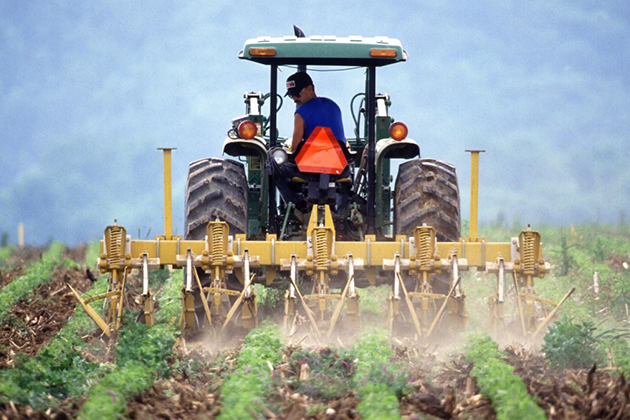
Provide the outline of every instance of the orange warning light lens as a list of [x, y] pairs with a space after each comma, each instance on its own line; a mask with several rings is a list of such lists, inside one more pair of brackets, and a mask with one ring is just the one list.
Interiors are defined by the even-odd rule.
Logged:
[[373, 48], [371, 49], [370, 50], [370, 57], [374, 57], [395, 58], [397, 55], [397, 51], [394, 49], [388, 48], [390, 49], [383, 49]]
[[396, 122], [390, 126], [389, 133], [391, 138], [398, 141], [404, 140], [407, 136], [408, 134], [408, 130], [405, 124], [400, 122]]
[[239, 124], [238, 131], [240, 137], [244, 139], [251, 139], [255, 137], [258, 131], [257, 127], [255, 123], [251, 121], [244, 121]]
[[251, 56], [275, 56], [276, 54], [276, 49], [274, 48], [269, 47], [261, 48], [259, 47], [249, 48], [249, 52]]

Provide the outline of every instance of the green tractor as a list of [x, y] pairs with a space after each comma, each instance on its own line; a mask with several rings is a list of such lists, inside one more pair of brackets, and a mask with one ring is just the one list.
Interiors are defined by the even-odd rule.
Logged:
[[[332, 212], [338, 240], [363, 241], [366, 234], [376, 235], [378, 240], [393, 240], [396, 235], [411, 235], [415, 227], [424, 224], [435, 227], [437, 239], [441, 241], [457, 241], [460, 235], [459, 192], [455, 167], [448, 163], [433, 159], [420, 159], [420, 148], [416, 141], [406, 138], [407, 129], [403, 123], [396, 123], [388, 111], [392, 101], [387, 94], [378, 94], [376, 90], [376, 68], [406, 61], [407, 55], [398, 40], [387, 38], [288, 37], [280, 38], [259, 37], [247, 41], [239, 58], [267, 65], [271, 68], [270, 93], [245, 93], [246, 115], [234, 119], [223, 146], [223, 153], [238, 159], [206, 158], [191, 163], [186, 188], [186, 239], [202, 240], [205, 236], [207, 223], [216, 219], [227, 221], [231, 232], [246, 234], [248, 239], [264, 239], [267, 233], [276, 233], [279, 240], [304, 239], [308, 217], [295, 217], [297, 203], [285, 203], [277, 198], [274, 180], [265, 162], [279, 154], [278, 161], [295, 158], [280, 146], [288, 139], [279, 135], [277, 114], [284, 104], [278, 90], [278, 66], [330, 66], [365, 68], [365, 91], [358, 93], [352, 98], [350, 111], [355, 124], [353, 131], [356, 137], [347, 139], [352, 151], [347, 163], [351, 173], [349, 177], [336, 180], [335, 194], [351, 195], [351, 204], [340, 213]], [[399, 168], [396, 183], [392, 185], [392, 159], [407, 159]], [[261, 109], [269, 101], [269, 115], [263, 115]], [[345, 186], [350, 180], [351, 188]]]
[[[384, 37], [313, 37], [295, 36], [279, 38], [261, 37], [247, 40], [239, 58], [269, 66], [271, 75], [269, 93], [245, 93], [246, 114], [233, 120], [223, 147], [223, 153], [238, 159], [207, 158], [190, 163], [186, 192], [185, 240], [205, 240], [207, 223], [216, 220], [227, 221], [230, 233], [243, 234], [249, 240], [264, 240], [267, 234], [277, 234], [277, 241], [303, 241], [307, 239], [307, 232], [313, 209], [320, 208], [318, 225], [324, 224], [323, 206], [329, 206], [337, 241], [365, 241], [366, 236], [374, 235], [377, 241], [394, 241], [397, 235], [412, 236], [415, 228], [423, 225], [433, 227], [436, 240], [456, 243], [460, 236], [459, 190], [455, 167], [448, 163], [433, 159], [420, 159], [420, 147], [414, 140], [407, 138], [407, 127], [389, 115], [390, 97], [376, 91], [376, 68], [407, 61], [407, 54], [398, 40]], [[279, 199], [269, 164], [271, 158], [277, 165], [296, 158], [282, 146], [288, 137], [280, 137], [278, 126], [278, 114], [284, 103], [278, 87], [278, 70], [279, 66], [296, 67], [302, 71], [313, 66], [330, 66], [365, 69], [365, 90], [356, 94], [350, 101], [354, 138], [348, 138], [349, 148], [338, 147], [344, 154], [345, 172], [343, 176], [328, 175], [314, 168], [291, 183], [298, 194], [299, 202], [285, 202]], [[430, 278], [424, 286], [425, 294], [434, 291], [444, 294], [449, 290], [449, 276], [437, 276], [443, 281], [434, 283]], [[382, 276], [376, 269], [372, 276], [357, 276], [355, 280], [360, 284], [391, 283], [391, 275]], [[405, 159], [398, 169], [395, 185], [392, 185], [392, 159]], [[414, 291], [420, 289], [410, 277], [405, 283]], [[239, 288], [233, 276], [227, 283], [227, 288]], [[345, 282], [342, 276], [331, 276], [332, 285], [339, 278], [342, 286]], [[268, 103], [269, 115], [262, 114], [263, 105]], [[346, 204], [341, 209], [338, 204], [340, 195]], [[201, 313], [201, 303], [198, 298], [196, 306]], [[290, 134], [292, 127], [285, 127]]]
[[[305, 36], [299, 30], [294, 37], [263, 37], [247, 40], [239, 58], [270, 66], [269, 93], [245, 93], [246, 115], [233, 119], [222, 152], [235, 159], [207, 158], [190, 163], [186, 189], [184, 238], [172, 234], [169, 149], [164, 149], [165, 175], [165, 233], [152, 240], [133, 240], [119, 224], [106, 227], [99, 260], [100, 271], [111, 273], [108, 293], [93, 299], [79, 301], [106, 334], [119, 327], [127, 275], [132, 268], [143, 271], [143, 291], [138, 300], [143, 303], [145, 323], [152, 325], [154, 308], [148, 270], [168, 266], [184, 269], [180, 325], [186, 333], [208, 326], [215, 331], [237, 325], [249, 328], [257, 326], [258, 312], [253, 283], [257, 280], [284, 290], [284, 324], [291, 331], [299, 319], [309, 319], [304, 324], [320, 339], [325, 327], [330, 338], [339, 320], [350, 326], [360, 323], [360, 286], [383, 285], [389, 286], [387, 325], [393, 333], [428, 339], [435, 331], [457, 331], [468, 322], [460, 272], [472, 268], [496, 275], [496, 291], [488, 298], [491, 325], [501, 326], [508, 287], [507, 276], [512, 276], [522, 336], [536, 337], [571, 293], [558, 304], [535, 295], [533, 279], [544, 277], [550, 267], [543, 257], [540, 234], [528, 228], [507, 243], [492, 243], [477, 235], [478, 150], [472, 150], [470, 230], [467, 238], [460, 237], [459, 187], [454, 166], [443, 161], [421, 158], [418, 144], [407, 137], [407, 127], [389, 116], [390, 97], [376, 91], [376, 69], [408, 60], [399, 40], [383, 37], [361, 37]], [[278, 87], [279, 66], [305, 71], [314, 67], [363, 68], [366, 88], [350, 99], [354, 136], [344, 143], [335, 138], [330, 128], [318, 127], [292, 154], [285, 146], [288, 136], [280, 136], [278, 114], [284, 103]], [[295, 161], [301, 172], [288, 181], [294, 198], [290, 201], [279, 198], [275, 168]], [[100, 298], [111, 301], [105, 320], [87, 304]], [[393, 165], [401, 159], [393, 187]]]

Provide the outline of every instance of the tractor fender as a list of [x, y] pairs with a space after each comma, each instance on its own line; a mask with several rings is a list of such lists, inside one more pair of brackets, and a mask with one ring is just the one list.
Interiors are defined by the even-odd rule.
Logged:
[[249, 156], [260, 157], [262, 161], [266, 161], [267, 157], [267, 148], [264, 139], [260, 137], [255, 137], [249, 140], [239, 138], [233, 139], [228, 137], [224, 142], [223, 147], [223, 153], [234, 157], [245, 156]]
[[381, 160], [386, 157], [392, 159], [394, 158], [399, 159], [410, 159], [420, 155], [420, 148], [416, 141], [411, 139], [406, 139], [399, 141], [389, 138], [379, 140], [376, 144], [376, 161], [378, 166]]

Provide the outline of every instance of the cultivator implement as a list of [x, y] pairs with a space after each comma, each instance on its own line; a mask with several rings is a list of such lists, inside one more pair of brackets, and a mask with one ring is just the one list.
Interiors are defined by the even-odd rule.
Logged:
[[[305, 327], [319, 340], [343, 335], [340, 323], [355, 332], [361, 322], [361, 285], [388, 285], [386, 322], [393, 334], [427, 341], [439, 333], [459, 331], [467, 325], [465, 282], [460, 274], [471, 269], [496, 276], [496, 290], [489, 300], [491, 325], [506, 324], [506, 303], [512, 287], [518, 332], [530, 338], [538, 335], [571, 292], [558, 304], [536, 296], [533, 282], [549, 273], [549, 264], [543, 259], [540, 235], [529, 227], [509, 242], [490, 242], [477, 236], [478, 150], [472, 150], [470, 232], [467, 238], [461, 238], [459, 187], [455, 167], [438, 159], [420, 158], [420, 144], [407, 137], [408, 127], [389, 115], [390, 96], [376, 92], [376, 69], [407, 61], [408, 56], [399, 40], [383, 37], [305, 37], [301, 30], [292, 37], [260, 37], [247, 40], [238, 58], [270, 67], [269, 94], [245, 93], [246, 114], [232, 120], [222, 152], [238, 159], [206, 158], [190, 163], [186, 185], [185, 238], [172, 234], [171, 148], [164, 148], [164, 234], [151, 240], [134, 240], [117, 223], [106, 228], [99, 261], [100, 272], [110, 273], [108, 293], [85, 300], [74, 293], [107, 336], [120, 327], [128, 276], [135, 270], [142, 273], [143, 291], [137, 300], [143, 304], [142, 319], [148, 324], [154, 323], [154, 301], [148, 271], [168, 266], [183, 270], [181, 328], [186, 334], [206, 326], [218, 333], [236, 324], [252, 329], [259, 321], [253, 283], [258, 280], [272, 287], [286, 287], [284, 303], [280, 309], [287, 335]], [[277, 114], [282, 105], [282, 90], [278, 86], [278, 69], [282, 66], [296, 66], [303, 72], [310, 66], [361, 68], [365, 89], [350, 100], [355, 138], [336, 137], [330, 126], [318, 126], [291, 151], [281, 145]], [[392, 161], [402, 158], [395, 184], [391, 175]], [[104, 299], [104, 316], [97, 313], [89, 304]], [[268, 101], [268, 115], [262, 115], [264, 102]], [[292, 163], [299, 169], [299, 176], [293, 176]]]
[[[540, 233], [528, 228], [507, 243], [488, 242], [477, 237], [477, 220], [471, 220], [471, 237], [455, 242], [438, 242], [433, 226], [417, 226], [410, 237], [399, 235], [390, 241], [377, 241], [376, 235], [366, 235], [364, 241], [337, 241], [330, 208], [326, 205], [313, 205], [305, 239], [301, 241], [279, 241], [276, 235], [267, 234], [265, 240], [250, 240], [243, 234], [230, 235], [228, 223], [218, 220], [207, 223], [205, 240], [186, 240], [171, 234], [170, 217], [165, 217], [165, 231], [170, 233], [151, 240], [132, 240], [123, 226], [115, 224], [105, 228], [98, 265], [102, 273], [110, 273], [108, 292], [85, 300], [73, 289], [75, 296], [107, 336], [118, 329], [123, 311], [126, 280], [132, 269], [142, 272], [143, 288], [139, 301], [143, 304], [144, 322], [151, 326], [154, 321], [154, 299], [149, 283], [148, 270], [171, 266], [185, 271], [182, 289], [182, 310], [180, 325], [184, 332], [190, 332], [202, 323], [194, 299], [200, 300], [207, 324], [216, 331], [224, 331], [240, 309], [240, 325], [249, 329], [258, 325], [256, 298], [252, 286], [258, 272], [269, 286], [277, 278], [286, 278], [289, 283], [284, 302], [284, 327], [289, 335], [294, 331], [297, 312], [303, 313], [318, 339], [333, 336], [345, 307], [344, 324], [354, 330], [360, 323], [360, 297], [355, 282], [358, 277], [371, 285], [386, 284], [390, 286], [387, 321], [391, 330], [400, 333], [400, 325], [412, 325], [410, 333], [418, 339], [429, 339], [446, 318], [449, 331], [460, 331], [468, 322], [460, 273], [473, 269], [497, 276], [495, 293], [489, 300], [491, 325], [498, 326], [505, 323], [504, 306], [509, 285], [505, 276], [512, 276], [520, 330], [523, 336], [534, 337], [544, 328], [573, 289], [558, 303], [538, 297], [534, 292], [534, 279], [544, 277], [551, 267], [543, 258]], [[105, 299], [106, 316], [102, 318], [88, 303]], [[242, 290], [228, 289], [226, 280], [232, 274], [242, 283]], [[299, 279], [311, 279], [310, 293], [301, 293]], [[165, 212], [169, 213], [170, 186], [165, 183]], [[200, 271], [210, 282], [203, 286]], [[338, 290], [331, 287], [332, 281], [343, 286]], [[476, 181], [473, 155], [473, 186]], [[475, 194], [470, 207], [476, 207]], [[165, 160], [165, 167], [170, 167], [170, 160]]]

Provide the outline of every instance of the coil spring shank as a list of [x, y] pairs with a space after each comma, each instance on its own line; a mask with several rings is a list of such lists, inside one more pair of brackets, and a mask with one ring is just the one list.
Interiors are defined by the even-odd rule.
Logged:
[[317, 265], [317, 270], [324, 270], [327, 268], [329, 259], [328, 232], [329, 230], [325, 228], [315, 228], [315, 243], [314, 248], [315, 258]]
[[521, 239], [521, 262], [524, 274], [529, 275], [534, 275], [536, 266], [536, 251], [539, 240], [539, 237], [535, 231], [523, 231]]
[[109, 226], [106, 230], [105, 238], [107, 247], [108, 256], [110, 268], [115, 269], [121, 268], [123, 264], [124, 256], [126, 233], [125, 229], [121, 226]]
[[414, 231], [414, 237], [416, 249], [416, 257], [419, 262], [419, 266], [420, 270], [427, 271], [431, 271], [431, 266], [435, 252], [435, 232], [432, 226], [419, 226]]
[[213, 263], [213, 265], [222, 264], [225, 256], [227, 255], [227, 241], [229, 233], [229, 229], [226, 222], [211, 222], [208, 224], [207, 231], [210, 252]]

